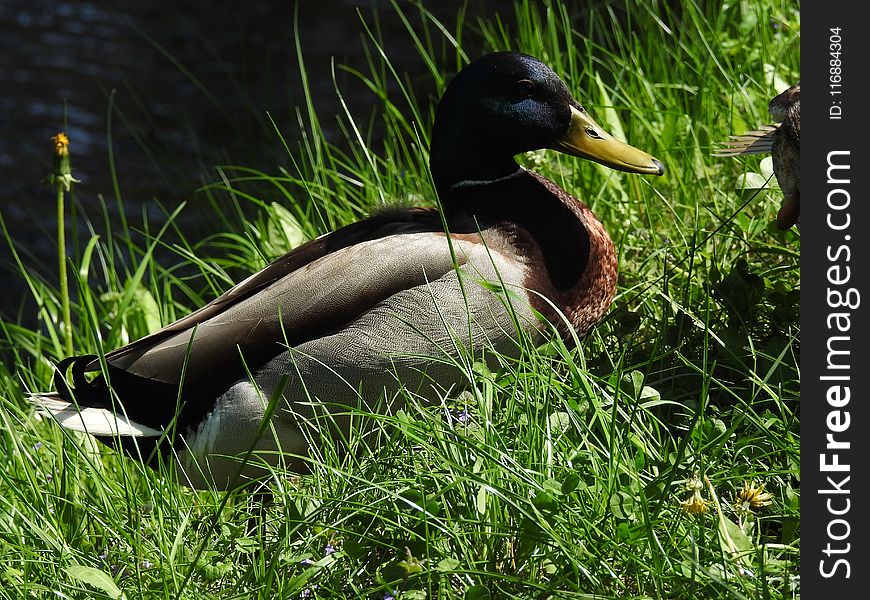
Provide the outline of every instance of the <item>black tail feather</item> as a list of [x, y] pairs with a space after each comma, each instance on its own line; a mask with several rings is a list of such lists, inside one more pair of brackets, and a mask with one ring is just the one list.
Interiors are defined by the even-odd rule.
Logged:
[[[111, 408], [111, 395], [103, 377], [99, 376], [92, 381], [88, 381], [85, 375], [85, 367], [99, 357], [95, 355], [83, 355], [65, 358], [56, 365], [53, 381], [56, 392], [63, 400], [85, 406], [101, 408]], [[72, 375], [72, 387], [69, 383], [68, 373]]]
[[[92, 366], [99, 358], [95, 355], [81, 355], [65, 358], [56, 364], [53, 383], [58, 396], [62, 399], [82, 407], [103, 408], [123, 412], [116, 399], [113, 403], [112, 393], [102, 372], [89, 381], [85, 373], [93, 370]], [[158, 448], [165, 457], [171, 449], [171, 443], [164, 443], [162, 438], [146, 437], [142, 438], [103, 436], [95, 436], [97, 440], [108, 446], [121, 449], [128, 455], [156, 467]], [[141, 379], [109, 366], [113, 379], [117, 376], [125, 395], [137, 396], [130, 404], [130, 408], [138, 408], [133, 414], [123, 411], [136, 422], [143, 414], [143, 400], [148, 400], [148, 393], [158, 392], [154, 383]], [[159, 428], [165, 424], [141, 418], [142, 423], [152, 427]], [[129, 394], [125, 392], [134, 391], [138, 393]], [[127, 381], [134, 379], [138, 381]]]

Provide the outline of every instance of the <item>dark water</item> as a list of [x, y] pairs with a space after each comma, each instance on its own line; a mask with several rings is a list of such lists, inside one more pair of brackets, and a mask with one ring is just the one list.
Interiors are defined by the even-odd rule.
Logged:
[[[268, 110], [290, 142], [297, 135], [294, 109], [303, 103], [294, 40], [294, 11], [298, 8], [298, 27], [318, 112], [326, 128], [339, 109], [330, 74], [330, 59], [364, 69], [365, 59], [359, 12], [373, 24], [376, 12], [389, 56], [425, 90], [425, 70], [398, 15], [387, 1], [327, 1], [273, 2], [254, 0], [215, 3], [203, 0], [114, 2], [53, 2], [46, 0], [0, 0], [0, 213], [28, 267], [55, 282], [56, 269], [54, 192], [40, 182], [51, 171], [51, 136], [66, 129], [71, 140], [74, 174], [83, 182], [76, 187], [76, 200], [96, 219], [101, 196], [113, 207], [115, 195], [109, 160], [111, 147], [126, 214], [137, 224], [144, 209], [157, 225], [163, 218], [155, 199], [172, 208], [205, 180], [213, 180], [212, 164], [239, 164], [277, 173], [282, 148], [265, 115]], [[30, 320], [36, 309], [13, 265], [9, 246], [0, 241], [0, 318]], [[499, 13], [509, 23], [512, 12], [510, 0], [490, 0], [469, 5], [470, 19]], [[450, 28], [463, 1], [444, 0], [425, 5]], [[374, 97], [351, 94], [347, 97], [362, 116]], [[194, 228], [198, 221], [196, 205], [184, 211], [180, 226]], [[416, 21], [414, 6], [399, 2], [407, 15]]]

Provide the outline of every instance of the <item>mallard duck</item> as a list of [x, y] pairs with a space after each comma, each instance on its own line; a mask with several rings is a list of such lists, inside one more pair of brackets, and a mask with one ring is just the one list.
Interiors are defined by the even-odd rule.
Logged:
[[768, 109], [770, 114], [780, 124], [764, 126], [739, 136], [733, 136], [715, 156], [732, 156], [768, 152], [772, 154], [774, 174], [783, 193], [783, 199], [776, 221], [778, 227], [784, 231], [798, 223], [800, 207], [800, 82], [782, 92], [770, 101]]
[[[227, 488], [240, 478], [261, 475], [258, 459], [274, 464], [279, 450], [291, 468], [301, 470], [319, 436], [347, 430], [350, 409], [393, 411], [401, 406], [400, 386], [431, 402], [464, 380], [457, 358], [464, 352], [490, 349], [507, 356], [518, 355], [520, 332], [540, 341], [555, 330], [564, 336], [586, 334], [607, 312], [616, 289], [617, 261], [612, 240], [588, 207], [551, 181], [519, 166], [514, 156], [530, 150], [550, 148], [631, 173], [663, 175], [661, 161], [608, 135], [592, 118], [553, 71], [536, 58], [513, 51], [486, 55], [466, 66], [450, 83], [437, 107], [430, 149], [430, 167], [442, 209], [389, 209], [301, 245], [198, 310], [148, 336], [106, 354], [104, 368], [93, 354], [68, 358], [58, 364], [54, 392], [37, 395], [34, 401], [66, 428], [89, 432], [101, 439], [119, 437], [133, 456], [147, 458], [162, 435], [172, 442], [158, 445], [173, 454], [188, 486]], [[267, 414], [271, 399], [279, 399], [272, 415]], [[256, 455], [244, 463], [237, 457]]]

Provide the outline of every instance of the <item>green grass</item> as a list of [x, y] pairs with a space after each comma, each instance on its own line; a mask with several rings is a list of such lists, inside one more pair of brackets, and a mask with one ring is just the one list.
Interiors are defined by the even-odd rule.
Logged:
[[[393, 6], [407, 17], [409, 44], [415, 44], [439, 93], [467, 58], [462, 44], [483, 41], [487, 49], [521, 49], [551, 64], [602, 125], [658, 157], [669, 169], [662, 179], [626, 175], [552, 152], [531, 153], [522, 162], [588, 202], [619, 246], [621, 288], [608, 318], [576, 349], [554, 340], [491, 373], [478, 364], [469, 369], [469, 386], [430, 408], [411, 403], [403, 413], [377, 419], [389, 444], [348, 457], [325, 445], [304, 477], [281, 473], [269, 484], [275, 500], [263, 506], [246, 493], [194, 492], [91, 441], [34, 418], [23, 393], [50, 387], [52, 363], [64, 356], [57, 282], [41, 278], [23, 257], [10, 277], [26, 277], [41, 321], [37, 329], [0, 321], [6, 362], [0, 365], [0, 597], [253, 598], [581, 598], [792, 598], [799, 564], [799, 231], [779, 232], [771, 225], [781, 198], [777, 189], [743, 190], [736, 185], [744, 171], [759, 171], [759, 158], [712, 159], [712, 143], [768, 122], [767, 101], [800, 76], [798, 3], [751, 1], [715, 3], [628, 2], [620, 13], [608, 2], [570, 10], [557, 2], [517, 2], [513, 28], [496, 16], [448, 32], [420, 8], [424, 26], [412, 25], [413, 4]], [[173, 224], [179, 208], [168, 208], [165, 226], [129, 214], [119, 229], [102, 213], [90, 214], [92, 238], [79, 240], [72, 254], [74, 345], [79, 353], [108, 351], [196, 308], [298, 242], [365, 216], [385, 204], [434, 204], [426, 151], [435, 98], [418, 96], [382, 49], [377, 21], [368, 13], [360, 14], [370, 69], [352, 73], [369, 91], [375, 114], [338, 114], [341, 142], [328, 142], [309, 91], [295, 123], [275, 123], [274, 138], [287, 147], [283, 165], [268, 173], [242, 165], [219, 165], [194, 200], [210, 204], [224, 233], [194, 240]], [[734, 498], [746, 481], [761, 484], [772, 494], [771, 505], [749, 512], [736, 510]], [[692, 515], [681, 508], [695, 485], [710, 511]], [[278, 133], [299, 126], [299, 144]], [[174, 260], [154, 260], [156, 250]]]

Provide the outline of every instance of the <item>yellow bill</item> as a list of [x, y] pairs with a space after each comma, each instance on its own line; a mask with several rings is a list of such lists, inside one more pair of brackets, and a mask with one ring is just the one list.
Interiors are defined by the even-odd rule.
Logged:
[[571, 124], [565, 135], [556, 142], [554, 148], [568, 154], [592, 160], [611, 168], [632, 173], [662, 175], [666, 171], [662, 162], [641, 150], [618, 140], [604, 130], [586, 113], [571, 106]]

